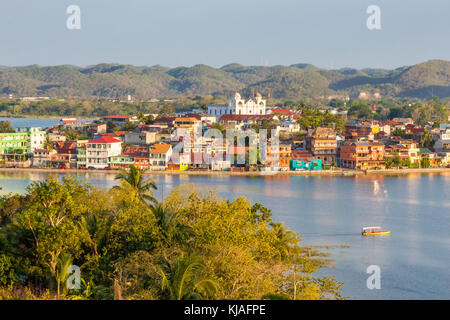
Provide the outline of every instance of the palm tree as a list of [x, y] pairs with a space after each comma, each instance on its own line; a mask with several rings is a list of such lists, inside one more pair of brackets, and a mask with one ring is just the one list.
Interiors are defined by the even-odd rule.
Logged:
[[170, 300], [195, 300], [212, 297], [218, 290], [217, 284], [213, 281], [204, 277], [204, 264], [200, 262], [200, 258], [192, 254], [183, 254], [172, 263], [164, 257], [162, 259], [160, 268], [161, 282], [161, 289], [163, 297]]
[[144, 170], [142, 170], [133, 165], [130, 165], [129, 172], [122, 170], [116, 175], [115, 180], [121, 180], [121, 185], [117, 188], [123, 188], [122, 184], [126, 184], [126, 187], [131, 187], [136, 193], [136, 197], [143, 201], [148, 201], [155, 204], [158, 202], [153, 196], [153, 190], [157, 190], [156, 184], [154, 180], [144, 180], [143, 177]]
[[[156, 219], [157, 224], [160, 228], [162, 234], [165, 239], [170, 240], [167, 238], [173, 237], [177, 240], [182, 240], [192, 235], [192, 229], [188, 225], [181, 223], [179, 217], [176, 212], [169, 209], [165, 208], [163, 204], [150, 207]], [[168, 240], [167, 243], [171, 243]]]
[[60, 299], [61, 289], [61, 284], [63, 284], [63, 291], [65, 294], [66, 290], [66, 281], [70, 275], [68, 271], [69, 271], [69, 268], [72, 264], [72, 258], [70, 254], [65, 254], [58, 258], [57, 265], [57, 267], [55, 271], [55, 277], [57, 285], [57, 298]]
[[50, 139], [49, 136], [46, 136], [44, 142], [44, 147], [46, 150], [50, 152], [53, 151], [53, 143]]
[[286, 228], [283, 223], [271, 223], [272, 230], [274, 231], [277, 238], [277, 246], [280, 252], [281, 258], [288, 258], [294, 249], [298, 242], [296, 233]]

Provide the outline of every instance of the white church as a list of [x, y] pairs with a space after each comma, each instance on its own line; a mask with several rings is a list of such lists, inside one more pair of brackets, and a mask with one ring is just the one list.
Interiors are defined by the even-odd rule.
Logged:
[[212, 105], [208, 106], [208, 114], [215, 116], [218, 118], [225, 114], [248, 115], [266, 115], [266, 100], [262, 99], [260, 92], [256, 94], [255, 100], [251, 99], [247, 101], [244, 100], [239, 93], [236, 93], [233, 99], [229, 101], [228, 105]]

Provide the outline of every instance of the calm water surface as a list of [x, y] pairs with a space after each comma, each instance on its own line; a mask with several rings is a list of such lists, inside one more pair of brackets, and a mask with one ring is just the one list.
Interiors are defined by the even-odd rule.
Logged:
[[[41, 127], [41, 129], [54, 127], [53, 126], [61, 123], [60, 119], [65, 117], [57, 118], [20, 118], [4, 117], [0, 117], [0, 121], [10, 121], [12, 125], [14, 128], [21, 127]], [[80, 121], [87, 121], [89, 120], [81, 119], [77, 119]]]
[[[243, 195], [272, 209], [275, 220], [285, 222], [287, 226], [303, 235], [305, 244], [351, 244], [349, 249], [335, 249], [331, 251], [337, 267], [324, 269], [319, 272], [326, 275], [336, 275], [337, 279], [345, 283], [343, 295], [360, 299], [450, 299], [450, 173], [437, 174], [414, 174], [402, 176], [361, 176], [355, 177], [287, 176], [249, 177], [227, 176], [155, 176], [159, 189], [163, 182], [167, 191], [180, 184], [192, 183], [216, 189], [223, 197], [232, 198]], [[12, 173], [0, 173], [1, 193], [22, 192], [30, 182], [47, 178], [49, 173], [16, 172]], [[79, 176], [93, 184], [108, 188], [116, 185], [114, 174], [84, 173]], [[370, 290], [366, 288], [367, 270], [368, 265], [378, 265], [381, 269], [381, 290]], [[362, 237], [360, 233], [361, 227], [370, 225], [379, 225], [392, 231], [391, 235], [383, 237]], [[161, 191], [156, 193], [161, 199]]]

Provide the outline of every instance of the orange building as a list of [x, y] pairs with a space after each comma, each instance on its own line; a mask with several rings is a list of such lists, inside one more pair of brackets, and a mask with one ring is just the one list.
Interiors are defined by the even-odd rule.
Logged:
[[138, 168], [144, 170], [150, 169], [150, 154], [149, 147], [145, 146], [127, 146], [124, 150], [122, 154], [123, 155], [131, 157], [134, 159], [134, 165]]
[[383, 143], [372, 142], [374, 143], [366, 142], [348, 142], [342, 144], [340, 148], [340, 166], [346, 168], [367, 170], [368, 169], [381, 168], [385, 168], [384, 161], [384, 153], [385, 151]]
[[[292, 153], [290, 145], [279, 144], [278, 148], [275, 146], [268, 146], [267, 150], [266, 167], [277, 167], [277, 163], [279, 169], [284, 171], [289, 169], [290, 162]], [[277, 162], [278, 159], [278, 163]]]
[[336, 162], [337, 148], [336, 130], [329, 128], [323, 128], [319, 127], [314, 130], [309, 130], [307, 138], [307, 149], [311, 151], [315, 159], [320, 160], [325, 164], [331, 165]]

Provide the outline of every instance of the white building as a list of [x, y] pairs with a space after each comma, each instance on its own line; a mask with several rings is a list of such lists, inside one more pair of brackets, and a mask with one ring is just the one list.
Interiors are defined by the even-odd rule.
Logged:
[[443, 151], [450, 151], [450, 128], [445, 129], [447, 130], [441, 132], [440, 134], [440, 138], [437, 140], [434, 146], [434, 148], [435, 150], [440, 152]]
[[262, 99], [261, 94], [257, 93], [255, 100], [251, 99], [247, 101], [244, 100], [239, 93], [236, 93], [234, 99], [229, 101], [228, 105], [212, 105], [208, 106], [208, 114], [214, 116], [218, 119], [223, 115], [227, 114], [246, 115], [266, 115], [266, 100]]
[[27, 134], [28, 135], [29, 143], [29, 148], [30, 146], [29, 152], [33, 152], [35, 149], [39, 149], [44, 147], [45, 134], [46, 134], [43, 130], [42, 132], [40, 127], [18, 127], [16, 131], [17, 131], [17, 133]]
[[169, 144], [154, 144], [150, 150], [150, 161], [151, 165], [150, 169], [153, 170], [166, 170], [168, 163], [171, 158], [172, 154], [172, 146]]
[[119, 156], [122, 152], [122, 142], [114, 138], [107, 136], [103, 136], [93, 140], [89, 140], [86, 149], [86, 167], [88, 168], [103, 169], [108, 167], [108, 158], [112, 156]]

